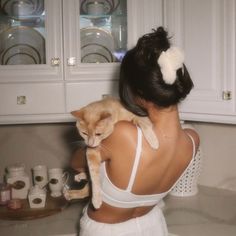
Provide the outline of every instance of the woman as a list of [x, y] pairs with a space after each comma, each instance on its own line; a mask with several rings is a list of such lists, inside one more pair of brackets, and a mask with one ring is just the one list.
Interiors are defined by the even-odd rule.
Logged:
[[[114, 132], [106, 139], [102, 143], [101, 153], [103, 162], [100, 174], [102, 189], [103, 203], [100, 209], [95, 210], [90, 206], [86, 207], [80, 222], [80, 236], [100, 235], [145, 236], [154, 235], [163, 236], [168, 235], [167, 227], [161, 210], [157, 204], [166, 196], [186, 170], [193, 159], [199, 144], [198, 134], [192, 129], [182, 130], [180, 123], [177, 104], [189, 93], [193, 86], [191, 79], [183, 62], [183, 53], [177, 48], [171, 47], [165, 30], [160, 26], [157, 30], [140, 38], [136, 46], [126, 54], [121, 64], [120, 83], [119, 89], [121, 101], [127, 109], [139, 115], [149, 117], [153, 124], [153, 128], [159, 140], [159, 146], [157, 150], [151, 148], [144, 138], [140, 129], [130, 122], [124, 121], [118, 122], [115, 126]], [[72, 161], [73, 168], [78, 169], [86, 166], [86, 160], [77, 152]]]

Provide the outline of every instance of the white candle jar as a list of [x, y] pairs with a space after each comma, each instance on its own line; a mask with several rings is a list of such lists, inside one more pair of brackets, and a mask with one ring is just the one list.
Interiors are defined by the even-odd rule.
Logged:
[[25, 172], [25, 166], [22, 164], [18, 164], [10, 166], [7, 168], [8, 174], [6, 175], [6, 179], [7, 183], [11, 185], [12, 189], [12, 199], [27, 199], [28, 192], [30, 187], [30, 181], [29, 177]]
[[46, 193], [45, 189], [40, 188], [38, 185], [36, 185], [32, 187], [31, 188], [29, 192], [28, 197], [29, 203], [31, 208], [43, 208], [45, 207], [46, 199]]

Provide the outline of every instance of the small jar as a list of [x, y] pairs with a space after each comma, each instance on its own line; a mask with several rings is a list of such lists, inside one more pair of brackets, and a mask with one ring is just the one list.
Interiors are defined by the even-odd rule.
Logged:
[[12, 198], [15, 199], [27, 199], [28, 192], [30, 187], [30, 181], [29, 177], [25, 172], [25, 166], [22, 164], [18, 164], [10, 166], [7, 168], [8, 172], [6, 179], [7, 183], [11, 185], [12, 191]]
[[23, 205], [22, 200], [20, 199], [12, 199], [8, 202], [7, 206], [9, 209], [14, 210], [21, 209]]
[[11, 198], [11, 188], [9, 184], [2, 183], [1, 185], [0, 183], [0, 205], [7, 205]]
[[43, 208], [45, 207], [46, 199], [46, 193], [45, 189], [40, 188], [38, 185], [36, 185], [32, 187], [31, 188], [28, 195], [29, 205], [30, 203], [30, 208]]

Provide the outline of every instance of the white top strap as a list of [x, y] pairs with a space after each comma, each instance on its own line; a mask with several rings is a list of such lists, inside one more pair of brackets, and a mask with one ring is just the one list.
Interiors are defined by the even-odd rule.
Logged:
[[191, 140], [193, 144], [193, 151], [192, 158], [194, 158], [196, 150], [195, 143], [195, 142], [192, 136], [188, 133], [187, 134]]
[[128, 186], [126, 190], [127, 191], [131, 192], [133, 186], [137, 171], [139, 162], [140, 160], [142, 148], [142, 132], [140, 128], [138, 126], [137, 129], [138, 133], [137, 136], [137, 140], [136, 153], [134, 162], [130, 178]]

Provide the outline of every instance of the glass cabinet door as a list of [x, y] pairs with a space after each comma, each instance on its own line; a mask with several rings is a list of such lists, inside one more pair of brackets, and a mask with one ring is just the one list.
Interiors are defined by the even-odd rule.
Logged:
[[70, 0], [72, 1], [63, 0], [64, 41], [65, 69], [65, 79], [68, 80], [89, 81], [94, 80], [114, 80], [118, 78], [119, 68], [120, 62], [127, 50], [129, 42], [129, 34], [133, 34], [131, 26], [128, 30], [128, 16], [134, 4], [135, 0]]
[[64, 51], [65, 77], [66, 80], [80, 81], [117, 80], [119, 77], [119, 68], [121, 60], [126, 52], [135, 45], [139, 36], [162, 24], [162, 8], [163, 10], [162, 0], [75, 0], [63, 0]]
[[0, 65], [18, 65], [41, 64], [46, 64], [45, 36], [45, 17], [44, 0], [24, 1], [18, 1], [2, 0], [0, 3], [0, 43]]
[[98, 1], [90, 0], [80, 0], [80, 31], [81, 59], [81, 63], [108, 63], [117, 62], [121, 61], [127, 49], [127, 0], [96, 0]]
[[58, 78], [59, 75], [62, 80], [62, 70], [60, 67], [60, 61], [62, 57], [62, 16], [61, 12], [62, 8], [62, 2], [58, 0], [0, 0], [0, 71], [1, 69], [0, 81], [7, 81], [14, 80], [21, 81], [21, 76], [23, 80], [41, 80]]

